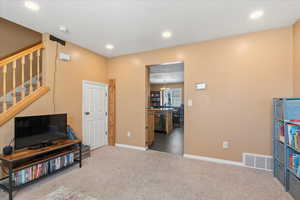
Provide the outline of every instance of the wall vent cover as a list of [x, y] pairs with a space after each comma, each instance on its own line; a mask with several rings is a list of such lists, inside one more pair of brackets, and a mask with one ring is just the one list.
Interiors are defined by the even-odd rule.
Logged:
[[248, 167], [258, 169], [270, 171], [272, 171], [273, 167], [273, 158], [272, 156], [264, 155], [255, 154], [249, 153], [243, 153], [243, 164]]

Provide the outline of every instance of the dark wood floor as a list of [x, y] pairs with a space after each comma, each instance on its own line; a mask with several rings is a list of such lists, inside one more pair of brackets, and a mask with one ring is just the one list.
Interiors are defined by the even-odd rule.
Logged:
[[184, 135], [183, 128], [175, 128], [170, 134], [160, 133], [155, 132], [155, 140], [154, 144], [150, 147], [150, 149], [174, 154], [181, 155], [183, 154], [184, 140]]

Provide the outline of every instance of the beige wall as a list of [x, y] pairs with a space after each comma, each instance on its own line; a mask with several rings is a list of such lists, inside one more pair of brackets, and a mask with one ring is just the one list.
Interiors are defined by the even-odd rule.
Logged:
[[[48, 35], [44, 34], [44, 42], [46, 46], [46, 50], [44, 54], [43, 62], [45, 62], [44, 70], [45, 76], [45, 81], [47, 86], [50, 86], [50, 92], [34, 103], [17, 116], [48, 114], [54, 113], [54, 104], [55, 106], [55, 113], [68, 113], [68, 122], [74, 129], [77, 135], [81, 138], [82, 126], [81, 116], [82, 100], [82, 80], [86, 80], [107, 83], [107, 67], [106, 69], [107, 59], [92, 52], [70, 43], [67, 43], [65, 47], [58, 44], [58, 52], [63, 52], [68, 54], [72, 57], [70, 62], [64, 62], [57, 59], [56, 73], [55, 80], [54, 78], [56, 47], [56, 43], [48, 40]], [[0, 128], [0, 148], [8, 144], [13, 136], [14, 126], [13, 119]], [[53, 93], [55, 94], [53, 98]]]
[[[193, 101], [193, 107], [185, 107], [185, 153], [237, 161], [241, 161], [241, 156], [243, 152], [271, 155], [271, 101], [273, 97], [293, 96], [293, 46], [295, 46], [295, 66], [297, 66], [298, 50], [297, 51], [299, 22], [294, 29], [291, 27], [243, 35], [180, 46], [107, 59], [70, 43], [66, 47], [58, 46], [58, 51], [70, 54], [73, 59], [69, 62], [57, 61], [56, 74], [54, 79], [56, 43], [49, 41], [47, 35], [43, 35], [46, 46], [44, 60], [46, 67], [43, 72], [45, 80], [51, 91], [23, 112], [19, 116], [54, 113], [54, 108], [56, 113], [66, 112], [70, 115], [68, 120], [80, 137], [82, 129], [81, 124], [82, 80], [88, 80], [102, 82], [107, 82], [107, 78], [116, 78], [117, 118], [117, 143], [141, 146], [145, 146], [145, 106], [147, 101], [145, 84], [147, 79], [146, 66], [154, 64], [175, 61], [184, 61], [185, 67], [185, 102], [189, 99]], [[14, 123], [11, 121], [0, 128], [0, 147], [8, 143], [12, 137]], [[208, 89], [204, 91], [196, 91], [194, 87], [196, 82], [208, 82]], [[230, 148], [226, 150], [221, 149], [223, 140], [229, 140]], [[129, 138], [126, 131], [130, 131], [134, 134]], [[295, 41], [293, 45], [293, 29], [295, 34]], [[295, 77], [295, 81], [300, 80]], [[295, 82], [295, 86], [300, 85]]]
[[184, 102], [184, 83], [172, 83], [170, 84], [151, 84], [151, 91], [160, 91], [162, 87], [163, 88], [181, 88], [182, 90], [182, 102]]
[[57, 72], [55, 90], [55, 109], [57, 113], [68, 113], [68, 123], [73, 127], [76, 132], [81, 138], [82, 130], [82, 81], [86, 80], [98, 82], [107, 83], [107, 59], [103, 57], [84, 49], [70, 43], [67, 43], [66, 47], [59, 46], [59, 52], [63, 52], [71, 56], [71, 62], [58, 61], [57, 66]]
[[[185, 67], [185, 100], [190, 99], [194, 102], [192, 107], [185, 106], [185, 153], [237, 161], [241, 161], [243, 152], [271, 155], [271, 135], [272, 125], [271, 120], [272, 110], [271, 103], [273, 97], [292, 96], [293, 92], [292, 72], [293, 64], [292, 60], [293, 54], [293, 29], [289, 27], [280, 29], [248, 34], [204, 42], [118, 57], [108, 60], [108, 78], [116, 78], [117, 120], [117, 143], [141, 146], [145, 146], [145, 115], [144, 111], [145, 105], [145, 66], [148, 65], [173, 61], [184, 61]], [[196, 82], [208, 82], [208, 89], [204, 91], [196, 91], [194, 87]], [[230, 148], [226, 150], [222, 149], [222, 143], [225, 139], [230, 141]], [[126, 131], [130, 131], [134, 134], [129, 138]]]
[[298, 20], [298, 22], [294, 24], [293, 29], [294, 27], [294, 96], [299, 97], [300, 97], [300, 20]]
[[42, 34], [39, 33], [31, 30], [19, 25], [1, 18], [0, 19], [0, 42], [1, 46], [0, 51], [0, 59], [12, 54], [25, 48], [33, 45], [37, 43], [42, 41]]

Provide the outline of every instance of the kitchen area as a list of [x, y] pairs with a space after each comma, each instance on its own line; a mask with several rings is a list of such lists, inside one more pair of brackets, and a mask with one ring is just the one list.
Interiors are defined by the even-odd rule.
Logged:
[[183, 155], [184, 126], [184, 67], [183, 62], [176, 62], [172, 63], [158, 65], [149, 66], [149, 77], [148, 106], [146, 109], [146, 125], [147, 133], [146, 144], [150, 149], [179, 155]]

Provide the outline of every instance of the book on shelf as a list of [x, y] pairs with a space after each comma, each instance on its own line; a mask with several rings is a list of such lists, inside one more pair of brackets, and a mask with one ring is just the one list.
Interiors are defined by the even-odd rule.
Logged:
[[295, 149], [296, 150], [300, 150], [300, 126], [292, 124], [288, 124], [287, 127], [288, 141], [288, 145]]
[[296, 172], [297, 177], [299, 177], [300, 179], [300, 154], [294, 151], [290, 151], [289, 160], [289, 167]]
[[21, 185], [29, 182], [52, 173], [58, 170], [74, 163], [74, 153], [71, 153], [52, 159], [32, 166], [24, 169], [19, 170], [13, 173], [12, 177], [15, 186]]

